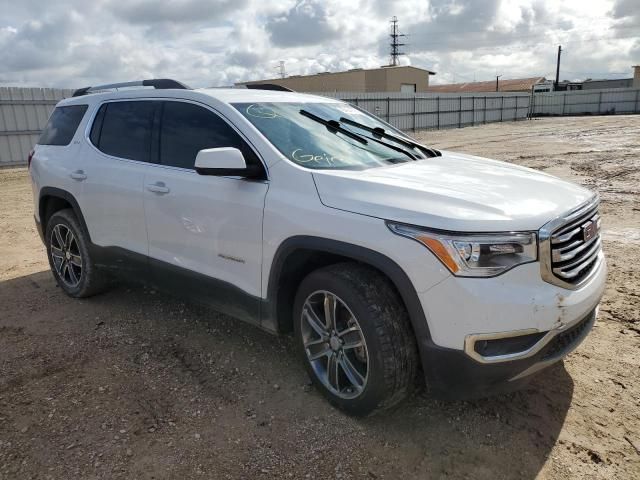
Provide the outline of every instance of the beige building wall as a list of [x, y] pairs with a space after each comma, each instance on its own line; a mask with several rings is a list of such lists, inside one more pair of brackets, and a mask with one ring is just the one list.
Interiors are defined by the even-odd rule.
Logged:
[[633, 88], [640, 88], [640, 65], [636, 65], [638, 66], [634, 66]]
[[401, 85], [415, 85], [415, 92], [426, 92], [429, 84], [429, 72], [424, 70], [412, 67], [397, 67], [395, 68], [386, 68], [367, 71], [367, 91], [372, 92], [378, 92], [382, 91], [393, 92], [401, 92]]
[[346, 72], [326, 73], [304, 76], [294, 76], [281, 79], [271, 79], [239, 83], [235, 85], [257, 84], [266, 83], [280, 85], [295, 91], [306, 92], [400, 92], [403, 84], [408, 86], [415, 85], [415, 92], [426, 92], [428, 87], [430, 72], [416, 67], [402, 66], [366, 70], [362, 69], [351, 70]]

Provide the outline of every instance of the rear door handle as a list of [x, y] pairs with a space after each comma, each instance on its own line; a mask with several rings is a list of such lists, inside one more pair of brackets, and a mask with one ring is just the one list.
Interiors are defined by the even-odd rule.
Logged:
[[166, 194], [170, 192], [170, 188], [166, 186], [164, 182], [157, 182], [154, 184], [147, 184], [146, 187], [148, 191], [159, 194]]
[[83, 170], [77, 170], [73, 172], [70, 175], [71, 178], [78, 181], [82, 181], [86, 179], [87, 177]]

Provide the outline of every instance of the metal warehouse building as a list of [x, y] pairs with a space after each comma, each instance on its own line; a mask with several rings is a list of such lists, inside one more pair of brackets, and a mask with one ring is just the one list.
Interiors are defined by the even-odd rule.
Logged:
[[354, 69], [342, 72], [327, 72], [313, 75], [299, 76], [291, 76], [284, 78], [278, 78], [236, 83], [236, 86], [256, 84], [273, 84], [282, 86], [295, 91], [306, 92], [401, 92], [411, 93], [427, 91], [429, 84], [429, 75], [435, 75], [435, 72], [411, 66], [387, 66], [374, 69]]

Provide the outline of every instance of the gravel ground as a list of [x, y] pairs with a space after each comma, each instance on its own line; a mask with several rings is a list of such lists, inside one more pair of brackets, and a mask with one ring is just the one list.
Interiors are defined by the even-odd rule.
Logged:
[[26, 169], [0, 170], [0, 480], [31, 478], [366, 478], [539, 478], [640, 479], [640, 116], [547, 119], [417, 134], [419, 138], [437, 147], [497, 158], [540, 169], [598, 190], [603, 198], [604, 244], [611, 272], [596, 328], [581, 346], [563, 362], [543, 372], [525, 391], [472, 402], [439, 402], [420, 392], [390, 414], [362, 420], [348, 418], [330, 407], [310, 385], [289, 338], [276, 338], [216, 313], [162, 296], [153, 290], [121, 287], [91, 299], [69, 300], [54, 283], [33, 224], [31, 192]]

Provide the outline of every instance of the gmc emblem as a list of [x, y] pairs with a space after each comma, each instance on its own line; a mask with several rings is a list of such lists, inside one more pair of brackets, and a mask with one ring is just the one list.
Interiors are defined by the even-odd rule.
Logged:
[[596, 236], [598, 232], [597, 225], [595, 221], [590, 221], [585, 224], [584, 224], [582, 228], [583, 232], [583, 236], [584, 242], [587, 242], [592, 239]]

